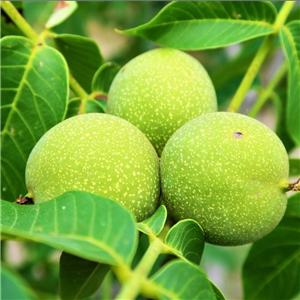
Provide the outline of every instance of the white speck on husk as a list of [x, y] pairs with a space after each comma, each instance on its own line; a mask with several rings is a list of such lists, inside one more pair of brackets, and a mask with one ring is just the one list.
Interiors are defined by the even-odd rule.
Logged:
[[155, 148], [158, 154], [160, 155], [167, 141], [176, 130], [188, 121], [202, 114], [217, 111], [216, 94], [212, 83], [206, 71], [200, 63], [191, 56], [178, 50], [161, 48], [150, 51], [138, 56], [125, 65], [119, 72], [112, 83], [108, 96], [107, 111], [109, 113], [124, 118], [136, 126], [143, 132], [144, 132]]
[[[162, 191], [165, 203], [171, 215], [177, 220], [188, 218], [195, 219], [203, 227], [207, 241], [214, 244], [225, 245], [239, 245], [249, 243], [262, 237], [274, 229], [281, 219], [286, 209], [287, 196], [279, 187], [280, 180], [287, 178], [289, 169], [288, 158], [285, 148], [279, 138], [266, 126], [254, 119], [235, 113], [218, 112], [204, 115], [189, 122], [178, 130], [167, 143], [162, 155], [161, 162]], [[234, 132], [240, 132], [243, 136], [235, 137]]]
[[86, 191], [115, 200], [124, 205], [132, 211], [138, 220], [142, 220], [150, 216], [155, 210], [158, 204], [159, 192], [159, 160], [153, 147], [142, 132], [125, 120], [111, 115], [93, 113], [81, 115], [67, 119], [54, 127], [43, 136], [33, 149], [28, 160], [26, 170], [26, 181], [27, 189], [33, 196], [35, 203], [40, 203], [58, 196], [67, 191], [76, 190]]

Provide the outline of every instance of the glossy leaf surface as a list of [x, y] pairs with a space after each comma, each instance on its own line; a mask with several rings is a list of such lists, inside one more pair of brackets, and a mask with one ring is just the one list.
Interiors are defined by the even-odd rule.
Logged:
[[204, 237], [203, 230], [197, 222], [193, 220], [188, 219], [180, 221], [171, 228], [166, 237], [165, 242], [171, 252], [177, 256], [188, 260], [197, 264], [201, 263], [200, 262], [204, 247], [205, 242], [204, 241]]
[[123, 33], [133, 35], [138, 35], [148, 39], [162, 46], [186, 50], [208, 49], [226, 46], [253, 38], [270, 34], [274, 32], [271, 24], [274, 22], [276, 14], [275, 8], [270, 2], [256, 1], [212, 1], [174, 1], [163, 8], [160, 13], [149, 22], [145, 24], [135, 28], [123, 31]]
[[42, 135], [53, 126], [62, 121], [65, 115], [68, 95], [68, 87], [67, 66], [64, 59], [59, 52], [50, 47], [42, 45], [37, 45], [26, 38], [10, 36], [2, 38], [1, 49], [2, 58], [1, 73], [1, 145], [2, 149], [1, 156], [1, 172], [2, 198], [13, 202], [21, 194], [26, 194], [25, 179], [25, 166], [29, 155], [32, 149]]
[[1, 232], [20, 237], [47, 244], [53, 247], [90, 260], [115, 265], [121, 265], [130, 263], [136, 250], [137, 244], [137, 233], [132, 215], [119, 204], [111, 200], [85, 192], [76, 191], [67, 193], [50, 201], [36, 205], [19, 205], [5, 201], [1, 202]]
[[157, 294], [159, 299], [164, 300], [182, 299], [205, 300], [209, 299], [212, 300], [216, 300], [216, 298], [212, 286], [210, 282], [207, 278], [205, 273], [198, 267], [186, 262], [182, 261], [173, 261], [161, 269], [152, 277], [152, 281], [155, 285], [155, 290]]
[[166, 221], [167, 215], [167, 211], [165, 206], [161, 205], [151, 217], [137, 224], [137, 229], [142, 232], [148, 235], [152, 234], [152, 235], [156, 236], [160, 233], [163, 228]]

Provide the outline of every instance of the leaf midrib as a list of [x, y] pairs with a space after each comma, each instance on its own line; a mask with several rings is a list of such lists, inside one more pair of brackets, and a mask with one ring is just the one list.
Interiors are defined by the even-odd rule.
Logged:
[[83, 236], [81, 235], [77, 235], [73, 233], [68, 234], [52, 235], [48, 232], [45, 236], [43, 233], [28, 234], [27, 232], [23, 232], [19, 230], [13, 230], [7, 227], [2, 225], [1, 228], [1, 233], [13, 235], [32, 240], [38, 242], [42, 242], [49, 245], [57, 245], [61, 246], [61, 244], [56, 242], [56, 238], [69, 240], [82, 241], [87, 242], [104, 250], [112, 256], [117, 265], [127, 265], [127, 264], [120, 255], [110, 247], [105, 244], [105, 242], [99, 241], [92, 237]]
[[212, 23], [210, 22], [217, 23], [226, 23], [232, 25], [233, 22], [233, 24], [246, 25], [253, 25], [257, 26], [272, 29], [274, 32], [274, 28], [273, 25], [265, 21], [251, 21], [245, 20], [225, 19], [196, 19], [192, 20], [178, 20], [170, 22], [159, 22], [161, 23], [149, 21], [150, 22], [132, 29], [125, 30], [122, 32], [135, 32], [146, 28], [147, 29], [151, 28], [169, 26], [173, 26], [174, 24], [193, 23]]
[[299, 249], [288, 259], [281, 264], [279, 264], [279, 267], [272, 273], [265, 277], [266, 280], [261, 283], [263, 284], [256, 286], [255, 293], [254, 292], [251, 296], [251, 299], [257, 296], [264, 287], [271, 282], [271, 280], [275, 278], [277, 275], [281, 273], [281, 271], [295, 259], [297, 258], [297, 257], [300, 253], [300, 249]]
[[34, 59], [35, 55], [39, 48], [37, 45], [33, 45], [35, 46], [33, 47], [27, 63], [25, 69], [24, 73], [21, 80], [18, 89], [17, 87], [17, 92], [11, 104], [11, 108], [8, 114], [8, 116], [4, 127], [1, 132], [1, 143], [3, 143], [3, 140], [6, 132], [7, 133], [8, 131], [8, 127], [10, 124], [10, 122], [17, 106], [17, 104], [20, 98], [20, 93], [22, 92], [22, 88], [25, 83], [26, 83], [26, 79], [31, 69], [31, 66]]

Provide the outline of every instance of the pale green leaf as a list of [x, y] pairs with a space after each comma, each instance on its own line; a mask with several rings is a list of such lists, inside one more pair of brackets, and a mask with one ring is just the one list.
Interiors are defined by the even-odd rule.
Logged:
[[202, 229], [198, 223], [193, 220], [187, 219], [185, 220], [181, 220], [170, 229], [166, 237], [165, 242], [171, 252], [177, 256], [181, 258], [186, 259], [197, 264], [201, 263], [200, 262], [204, 247], [205, 242], [204, 239], [204, 234]]
[[133, 216], [124, 208], [116, 202], [90, 193], [76, 191], [78, 192], [69, 192], [59, 197], [41, 204], [33, 205], [19, 205], [5, 201], [1, 201], [1, 232], [43, 243], [86, 259], [103, 263], [115, 265], [130, 264], [137, 247], [137, 233]]
[[1, 142], [2, 146], [1, 159], [1, 172], [2, 198], [13, 202], [21, 194], [26, 194], [25, 179], [25, 166], [29, 155], [32, 149], [42, 135], [52, 127], [63, 120], [65, 115], [68, 95], [68, 85], [67, 66], [65, 61], [59, 52], [52, 48], [47, 46], [34, 44], [33, 42], [23, 37], [8, 36], [1, 39], [1, 52], [2, 56], [1, 75]]
[[217, 300], [213, 290], [212, 286], [205, 273], [198, 267], [187, 262], [183, 261], [176, 260], [171, 262], [166, 265], [155, 274], [150, 280], [154, 283], [155, 291], [157, 294], [159, 299], [164, 300], [184, 299], [203, 300]]
[[160, 233], [163, 228], [166, 221], [167, 215], [167, 211], [165, 206], [161, 205], [151, 217], [137, 224], [137, 229], [142, 232], [148, 235], [152, 235], [156, 236]]
[[272, 25], [275, 19], [276, 13], [275, 7], [269, 2], [262, 1], [174, 1], [164, 7], [158, 15], [149, 22], [145, 24], [132, 29], [126, 30], [120, 33], [142, 36], [162, 46], [175, 48], [185, 50], [190, 50], [205, 49], [221, 47], [240, 42], [253, 38], [270, 34], [274, 32]]
[[78, 6], [76, 1], [58, 1], [54, 9], [54, 11], [49, 18], [45, 26], [45, 27], [49, 29], [54, 27], [60, 24], [64, 21], [76, 10]]
[[291, 136], [297, 145], [300, 146], [300, 83], [300, 21], [296, 20], [289, 23], [285, 26], [283, 26], [280, 33], [281, 41], [289, 67], [288, 78], [288, 92], [287, 115], [287, 127]]

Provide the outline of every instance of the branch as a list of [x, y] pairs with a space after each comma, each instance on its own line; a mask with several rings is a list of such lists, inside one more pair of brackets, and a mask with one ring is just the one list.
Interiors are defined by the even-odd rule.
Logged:
[[41, 41], [38, 35], [18, 11], [12, 3], [8, 1], [1, 1], [1, 7], [5, 12], [17, 26], [25, 35], [27, 37], [35, 43], [40, 43]]
[[257, 75], [260, 68], [267, 54], [272, 48], [273, 42], [277, 35], [281, 27], [282, 27], [286, 20], [296, 1], [285, 1], [281, 9], [276, 18], [275, 22], [273, 26], [275, 31], [275, 33], [266, 37], [263, 42], [259, 49], [250, 66], [245, 75], [228, 108], [227, 112], [237, 112], [244, 100], [246, 95], [254, 80]]

